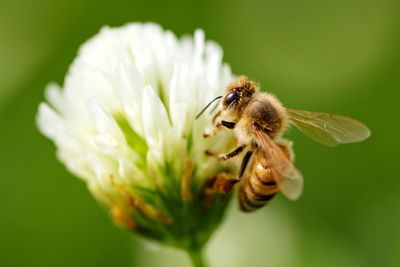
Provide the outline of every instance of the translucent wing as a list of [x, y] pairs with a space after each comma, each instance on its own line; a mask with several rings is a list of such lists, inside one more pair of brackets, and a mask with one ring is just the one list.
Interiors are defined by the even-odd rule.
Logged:
[[370, 135], [370, 130], [365, 125], [358, 121], [351, 118], [332, 114], [311, 112], [299, 110], [288, 109], [288, 112], [291, 123], [295, 125], [300, 131], [315, 141], [328, 146], [334, 146], [341, 144], [359, 142], [367, 139]]
[[300, 172], [294, 167], [292, 162], [277, 144], [265, 133], [261, 130], [255, 130], [257, 136], [260, 142], [262, 150], [264, 151], [265, 155], [270, 167], [273, 176], [278, 185], [280, 190], [286, 197], [292, 200], [298, 199], [302, 192], [303, 188], [303, 178]]

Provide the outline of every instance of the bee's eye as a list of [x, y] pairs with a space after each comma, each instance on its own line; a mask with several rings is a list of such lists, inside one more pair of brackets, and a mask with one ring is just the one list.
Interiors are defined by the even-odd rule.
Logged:
[[226, 107], [230, 105], [235, 102], [238, 102], [239, 98], [240, 97], [238, 92], [237, 91], [233, 91], [226, 95], [225, 100], [224, 98], [224, 103]]

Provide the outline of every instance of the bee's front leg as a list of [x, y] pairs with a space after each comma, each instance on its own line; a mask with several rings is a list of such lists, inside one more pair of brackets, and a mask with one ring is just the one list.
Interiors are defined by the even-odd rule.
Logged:
[[220, 110], [217, 112], [216, 113], [213, 117], [212, 121], [213, 125], [216, 121], [219, 116], [220, 118], [221, 113], [222, 115], [222, 110]]
[[221, 130], [223, 126], [229, 129], [234, 129], [234, 128], [236, 124], [235, 122], [230, 122], [222, 120], [220, 121], [218, 121], [215, 126], [210, 132], [206, 133], [203, 134], [203, 137], [206, 138], [211, 137], [217, 134], [219, 130]]

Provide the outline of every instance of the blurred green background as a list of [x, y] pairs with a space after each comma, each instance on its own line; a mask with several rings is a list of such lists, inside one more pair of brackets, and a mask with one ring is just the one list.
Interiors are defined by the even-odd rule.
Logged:
[[44, 87], [48, 81], [61, 82], [80, 45], [99, 30], [102, 25], [119, 26], [132, 21], [154, 21], [178, 34], [191, 33], [198, 27], [205, 29], [207, 38], [217, 41], [224, 49], [224, 57], [236, 74], [245, 74], [259, 81], [263, 87], [277, 95], [287, 107], [349, 115], [362, 121], [371, 128], [373, 135], [367, 142], [332, 149], [317, 145], [293, 130], [288, 135], [295, 141], [296, 163], [305, 176], [305, 191], [300, 201], [292, 202], [280, 197], [255, 214], [239, 214], [234, 204], [226, 222], [209, 245], [208, 254], [212, 267], [225, 266], [400, 266], [400, 178], [395, 166], [399, 164], [399, 121], [397, 117], [400, 95], [400, 4], [398, 0], [363, 1], [359, 0], [321, 1], [314, 0], [296, 1], [87, 1], [70, 0], [56, 1], [45, 0], [26, 1], [0, 0], [0, 165], [0, 266], [97, 266], [189, 266], [189, 261], [180, 252], [166, 251], [141, 241], [115, 226], [87, 191], [83, 183], [70, 175], [56, 159], [54, 145], [38, 133], [34, 121], [38, 103], [43, 99]]

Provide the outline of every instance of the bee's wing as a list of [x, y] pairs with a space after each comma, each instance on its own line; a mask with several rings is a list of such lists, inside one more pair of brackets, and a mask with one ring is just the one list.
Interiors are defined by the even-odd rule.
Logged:
[[257, 136], [259, 140], [263, 151], [265, 155], [274, 178], [276, 181], [282, 193], [288, 198], [292, 200], [298, 199], [301, 194], [303, 190], [303, 179], [302, 175], [294, 166], [292, 162], [277, 144], [265, 133], [261, 130], [255, 130]]
[[370, 136], [370, 130], [365, 125], [358, 121], [347, 117], [324, 113], [320, 113], [298, 110], [288, 109], [288, 113], [291, 123], [295, 125], [300, 131], [315, 141], [328, 146], [335, 146], [339, 144], [358, 142], [365, 140]]

